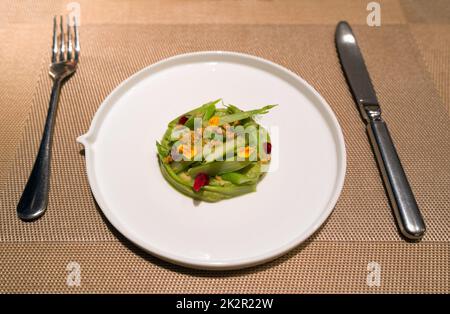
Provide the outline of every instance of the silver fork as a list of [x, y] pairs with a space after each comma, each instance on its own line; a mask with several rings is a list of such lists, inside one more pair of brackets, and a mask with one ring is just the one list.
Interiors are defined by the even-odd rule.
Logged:
[[75, 16], [73, 20], [73, 41], [69, 17], [66, 20], [68, 33], [64, 34], [64, 29], [63, 18], [61, 15], [59, 26], [60, 31], [58, 36], [58, 27], [57, 18], [55, 15], [53, 22], [52, 55], [49, 73], [53, 81], [53, 85], [51, 93], [47, 116], [43, 133], [37, 157], [17, 207], [17, 213], [20, 218], [27, 221], [36, 219], [42, 216], [47, 208], [49, 188], [51, 152], [53, 130], [60, 91], [63, 84], [76, 71], [78, 62], [80, 55], [80, 47], [77, 21]]

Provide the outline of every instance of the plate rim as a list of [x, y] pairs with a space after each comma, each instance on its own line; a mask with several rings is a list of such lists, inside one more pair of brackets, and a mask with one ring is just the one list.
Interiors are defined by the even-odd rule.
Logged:
[[[346, 165], [347, 161], [345, 141], [341, 127], [334, 112], [326, 100], [312, 86], [296, 73], [272, 61], [253, 55], [238, 52], [217, 50], [219, 51], [200, 51], [180, 54], [163, 59], [147, 66], [128, 77], [112, 90], [99, 106], [86, 133], [78, 137], [76, 141], [84, 146], [85, 154], [86, 171], [91, 191], [102, 213], [115, 229], [126, 238], [146, 252], [163, 260], [185, 267], [206, 270], [233, 270], [251, 267], [271, 261], [287, 253], [308, 239], [323, 225], [334, 209], [343, 189], [346, 173]], [[93, 152], [89, 147], [92, 143], [101, 124], [101, 119], [113, 104], [116, 97], [120, 97], [124, 88], [135, 80], [139, 80], [140, 76], [144, 75], [156, 69], [155, 73], [161, 70], [157, 69], [165, 64], [170, 67], [183, 59], [203, 57], [220, 57], [227, 56], [245, 59], [260, 63], [274, 68], [300, 83], [318, 99], [335, 129], [333, 133], [339, 149], [338, 155], [338, 173], [333, 194], [321, 214], [307, 230], [289, 242], [270, 251], [253, 257], [223, 262], [200, 261], [196, 259], [188, 258], [167, 252], [164, 252], [141, 241], [130, 231], [122, 226], [111, 210], [106, 205], [94, 175]]]

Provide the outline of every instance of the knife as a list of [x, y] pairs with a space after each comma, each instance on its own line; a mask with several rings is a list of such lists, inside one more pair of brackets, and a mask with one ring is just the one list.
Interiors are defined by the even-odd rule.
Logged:
[[356, 103], [363, 119], [366, 124], [367, 133], [374, 151], [392, 208], [401, 233], [408, 239], [417, 240], [422, 238], [426, 229], [425, 224], [402, 166], [386, 124], [382, 118], [379, 104], [361, 53], [352, 30], [347, 22], [338, 22], [335, 37], [336, 45], [340, 61], [348, 83]]

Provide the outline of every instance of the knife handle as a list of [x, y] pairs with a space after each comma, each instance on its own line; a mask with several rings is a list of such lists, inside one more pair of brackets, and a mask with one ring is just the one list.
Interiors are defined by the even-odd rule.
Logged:
[[402, 166], [386, 124], [379, 115], [379, 117], [368, 119], [367, 127], [367, 131], [376, 156], [377, 161], [393, 208], [394, 214], [402, 234], [406, 237], [413, 240], [417, 240], [422, 238], [426, 229], [425, 224]]

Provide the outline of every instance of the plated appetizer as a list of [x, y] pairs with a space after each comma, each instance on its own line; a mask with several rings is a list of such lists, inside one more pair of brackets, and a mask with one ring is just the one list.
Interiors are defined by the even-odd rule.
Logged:
[[257, 110], [244, 111], [233, 105], [225, 105], [221, 108], [216, 108], [219, 103], [224, 102], [220, 99], [205, 104], [179, 116], [169, 122], [168, 127], [160, 142], [156, 142], [159, 164], [163, 177], [178, 191], [194, 199], [209, 202], [215, 202], [256, 191], [256, 186], [267, 171], [271, 156], [272, 146], [267, 130], [255, 121], [254, 116], [264, 114], [277, 105], [269, 105]]

